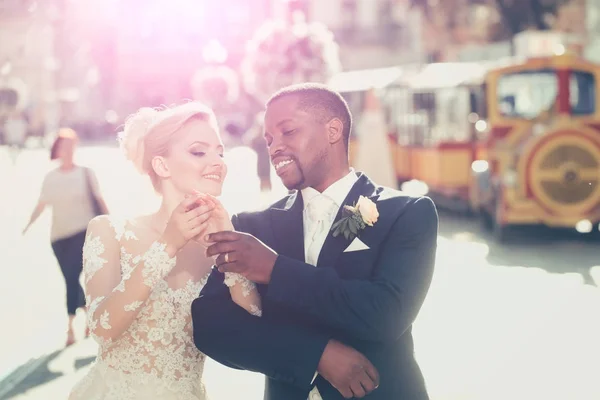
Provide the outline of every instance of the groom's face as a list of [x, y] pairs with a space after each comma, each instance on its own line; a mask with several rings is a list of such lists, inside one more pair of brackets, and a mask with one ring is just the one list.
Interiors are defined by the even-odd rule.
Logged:
[[288, 189], [300, 189], [316, 185], [326, 172], [326, 160], [329, 146], [325, 124], [309, 111], [302, 110], [298, 106], [298, 98], [292, 94], [273, 101], [268, 107], [265, 114], [265, 137], [271, 160], [279, 177]]

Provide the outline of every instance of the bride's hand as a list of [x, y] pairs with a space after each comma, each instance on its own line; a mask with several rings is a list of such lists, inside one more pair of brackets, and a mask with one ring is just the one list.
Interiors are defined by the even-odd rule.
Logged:
[[188, 197], [181, 202], [173, 212], [159, 241], [167, 246], [167, 252], [172, 257], [190, 240], [192, 240], [205, 232], [211, 217], [212, 204], [201, 200], [198, 196]]
[[234, 230], [234, 228], [228, 213], [219, 200], [210, 194], [199, 194], [201, 201], [211, 207], [212, 207], [210, 219], [206, 222], [206, 229], [194, 239], [198, 242], [206, 246], [210, 244], [205, 242], [204, 238], [207, 234], [223, 231], [229, 231]]

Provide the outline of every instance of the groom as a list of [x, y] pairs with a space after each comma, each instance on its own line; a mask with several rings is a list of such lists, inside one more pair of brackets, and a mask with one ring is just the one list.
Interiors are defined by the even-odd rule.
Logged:
[[[410, 197], [398, 191], [378, 186], [366, 176], [350, 169], [348, 159], [348, 144], [352, 120], [347, 104], [339, 94], [321, 85], [305, 84], [283, 88], [268, 101], [265, 118], [265, 137], [272, 162], [285, 187], [296, 191], [262, 212], [236, 214], [232, 219], [237, 232], [220, 232], [210, 235], [211, 244], [206, 253], [211, 256], [218, 255], [215, 268], [200, 296], [192, 305], [195, 345], [205, 354], [226, 366], [263, 373], [267, 377], [265, 399], [286, 400], [361, 398], [388, 400], [428, 400], [423, 377], [414, 357], [411, 327], [427, 294], [434, 268], [438, 222], [435, 206], [428, 197]], [[263, 317], [253, 316], [231, 301], [228, 288], [223, 284], [223, 272], [238, 272], [257, 283], [262, 299]]]

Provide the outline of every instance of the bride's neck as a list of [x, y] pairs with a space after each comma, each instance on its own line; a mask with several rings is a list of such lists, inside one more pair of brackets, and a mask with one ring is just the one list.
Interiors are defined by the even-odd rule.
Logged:
[[177, 207], [184, 199], [184, 195], [180, 194], [170, 193], [163, 193], [162, 199], [160, 207], [157, 212], [152, 215], [154, 221], [157, 229], [162, 232], [165, 228], [173, 212]]

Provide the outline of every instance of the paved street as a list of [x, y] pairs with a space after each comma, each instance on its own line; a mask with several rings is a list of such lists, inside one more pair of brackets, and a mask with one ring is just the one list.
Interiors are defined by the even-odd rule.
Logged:
[[[437, 267], [431, 290], [414, 330], [418, 358], [426, 377], [433, 400], [596, 400], [600, 398], [600, 246], [568, 233], [552, 233], [539, 229], [521, 230], [512, 245], [497, 245], [480, 230], [477, 222], [442, 213]], [[36, 400], [65, 398], [72, 384], [86, 372], [97, 350], [92, 340], [83, 340], [65, 350], [61, 350], [66, 322], [63, 281], [48, 241], [50, 215], [46, 212], [26, 236], [20, 234], [37, 199], [42, 177], [50, 165], [45, 150], [28, 150], [21, 155], [14, 166], [0, 147], [0, 264], [4, 278], [0, 280], [0, 303], [3, 326], [0, 348], [0, 389], [0, 399]], [[143, 212], [157, 204], [148, 183], [140, 180], [113, 147], [87, 147], [79, 153], [82, 163], [92, 166], [97, 172], [109, 206], [116, 213]], [[244, 159], [240, 153], [228, 155], [230, 170], [223, 200], [233, 211], [257, 207], [284, 192], [279, 185], [270, 195], [260, 194], [251, 159]], [[212, 399], [262, 399], [262, 376], [230, 370], [208, 361], [204, 374]]]

